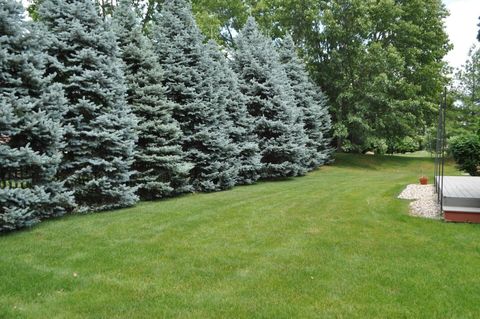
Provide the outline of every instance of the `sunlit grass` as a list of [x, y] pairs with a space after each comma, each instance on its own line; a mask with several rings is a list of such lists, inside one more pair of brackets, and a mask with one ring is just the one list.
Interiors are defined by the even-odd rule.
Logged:
[[[426, 158], [350, 155], [339, 154], [336, 163], [300, 178], [275, 182], [265, 182], [214, 194], [196, 194], [164, 201], [143, 203], [134, 208], [105, 213], [68, 217], [43, 223], [31, 230], [0, 237], [0, 318], [373, 318], [474, 318], [478, 316], [480, 245], [480, 225], [452, 224], [407, 216], [408, 202], [395, 198], [406, 184], [417, 182], [419, 175], [433, 173], [432, 161]], [[447, 173], [459, 173], [449, 165]]]
[[433, 155], [435, 154], [425, 150], [421, 150], [421, 151], [412, 152], [401, 154], [397, 154], [394, 156], [409, 157], [415, 157], [422, 158], [420, 157], [428, 158], [432, 158], [436, 155]]

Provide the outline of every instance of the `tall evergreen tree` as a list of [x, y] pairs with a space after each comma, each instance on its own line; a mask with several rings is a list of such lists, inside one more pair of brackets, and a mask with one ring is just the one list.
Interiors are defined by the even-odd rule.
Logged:
[[31, 24], [24, 19], [24, 10], [22, 4], [14, 0], [0, 0], [0, 232], [33, 225], [43, 219], [62, 215], [73, 206], [73, 199], [60, 182], [54, 178], [60, 161], [63, 132], [60, 120], [65, 110], [63, 92], [60, 87], [51, 84], [49, 78], [44, 75], [46, 58], [41, 49], [45, 36], [33, 29]]
[[127, 100], [138, 119], [139, 138], [133, 167], [137, 172], [134, 177], [135, 182], [140, 186], [138, 194], [144, 199], [150, 199], [159, 198], [188, 191], [188, 175], [191, 165], [184, 160], [185, 156], [181, 144], [183, 136], [178, 123], [171, 117], [175, 105], [166, 99], [164, 87], [162, 86], [163, 76], [161, 68], [153, 51], [150, 41], [142, 32], [142, 27], [139, 23], [139, 19], [131, 7], [131, 0], [121, 0], [114, 14], [113, 25], [118, 37], [121, 55], [125, 65], [125, 77], [128, 88], [127, 93]]
[[177, 104], [174, 113], [174, 117], [179, 123], [184, 135], [183, 148], [187, 155], [187, 159], [195, 165], [190, 172], [193, 187], [198, 191], [213, 191], [225, 189], [231, 187], [236, 183], [237, 167], [233, 161], [236, 150], [229, 137], [226, 129], [230, 124], [226, 116], [225, 105], [221, 105], [216, 95], [215, 83], [210, 74], [214, 64], [212, 60], [205, 52], [204, 39], [199, 30], [192, 15], [190, 5], [184, 0], [167, 0], [155, 18], [155, 24], [152, 29], [152, 35], [154, 47], [161, 65], [164, 70], [164, 84], [167, 89], [166, 93], [168, 98]]
[[327, 99], [320, 89], [315, 86], [307, 73], [305, 65], [302, 60], [298, 57], [292, 37], [289, 34], [281, 43], [279, 50], [280, 60], [284, 66], [292, 88], [296, 105], [300, 108], [302, 114], [301, 118], [307, 138], [306, 147], [305, 167], [308, 169], [313, 169], [329, 161], [332, 155], [331, 141], [329, 137], [331, 126], [331, 121], [327, 105]]
[[254, 19], [250, 17], [238, 37], [236, 43], [237, 48], [234, 54], [233, 66], [241, 80], [241, 88], [247, 99], [247, 108], [250, 114], [254, 119], [255, 126], [254, 131], [258, 140], [261, 156], [263, 178], [269, 178], [284, 177], [300, 175], [306, 171], [303, 165], [306, 156], [305, 151], [306, 138], [302, 125], [298, 120], [301, 111], [296, 107], [289, 81], [272, 41], [260, 32]]
[[63, 86], [68, 102], [68, 110], [63, 121], [69, 128], [66, 133], [66, 145], [64, 151], [64, 158], [59, 174], [66, 181], [66, 185], [74, 191], [79, 211], [102, 210], [133, 205], [137, 200], [134, 187], [129, 186], [136, 139], [136, 120], [126, 102], [124, 79], [116, 38], [99, 16], [94, 3], [90, 0], [45, 0], [39, 8], [39, 21], [55, 36], [48, 48], [48, 53], [57, 58], [57, 62], [49, 65], [48, 72], [53, 75], [54, 80]]
[[214, 64], [209, 75], [214, 81], [219, 105], [225, 105], [227, 114], [227, 121], [232, 124], [226, 127], [231, 140], [236, 149], [235, 160], [238, 170], [237, 184], [250, 184], [256, 182], [260, 176], [261, 166], [259, 149], [254, 132], [253, 119], [248, 112], [246, 106], [246, 99], [241, 91], [237, 74], [230, 67], [225, 56], [221, 51], [215, 41], [211, 40], [206, 44], [206, 50]]

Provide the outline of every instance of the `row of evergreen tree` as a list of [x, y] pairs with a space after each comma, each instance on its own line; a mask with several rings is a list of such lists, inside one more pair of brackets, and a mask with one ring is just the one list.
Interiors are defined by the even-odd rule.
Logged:
[[252, 17], [237, 37], [236, 51], [225, 53], [212, 41], [206, 43], [196, 24], [187, 0], [167, 0], [145, 33], [129, 0], [121, 0], [111, 20], [103, 21], [92, 0], [45, 0], [39, 8], [37, 22], [26, 21], [23, 5], [15, 0], [0, 0], [0, 183], [0, 232], [28, 226], [48, 217], [59, 216], [71, 211], [83, 212], [132, 206], [140, 199], [158, 199], [192, 191], [207, 192], [223, 190], [239, 184], [250, 184], [262, 179], [298, 176], [329, 161], [331, 154], [329, 143], [330, 120], [324, 95], [312, 83], [291, 38], [273, 42], [260, 32]]

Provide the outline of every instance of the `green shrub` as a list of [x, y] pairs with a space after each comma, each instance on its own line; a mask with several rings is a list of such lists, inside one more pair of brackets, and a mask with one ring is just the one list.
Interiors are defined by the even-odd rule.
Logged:
[[400, 141], [397, 146], [397, 152], [400, 153], [414, 152], [418, 150], [419, 150], [419, 145], [418, 141], [417, 141], [411, 137], [407, 136]]
[[406, 136], [405, 138], [399, 139], [389, 141], [388, 146], [387, 153], [392, 154], [397, 153], [401, 153], [403, 154], [409, 152], [414, 152], [419, 150], [420, 148], [420, 142], [412, 137]]
[[372, 148], [376, 155], [377, 154], [382, 155], [386, 153], [388, 147], [386, 142], [384, 139], [378, 138], [373, 138], [370, 140], [369, 141]]
[[450, 151], [458, 165], [459, 169], [467, 172], [473, 176], [479, 176], [480, 174], [479, 167], [480, 169], [480, 136], [473, 134], [464, 135], [455, 137], [450, 140], [449, 147]]

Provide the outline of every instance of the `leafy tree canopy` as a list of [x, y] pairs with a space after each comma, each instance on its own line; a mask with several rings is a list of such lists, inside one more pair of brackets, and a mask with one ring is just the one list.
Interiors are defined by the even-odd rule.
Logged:
[[469, 51], [469, 55], [465, 63], [455, 75], [456, 84], [452, 97], [455, 101], [454, 106], [450, 108], [448, 113], [449, 117], [448, 126], [447, 130], [450, 136], [462, 135], [469, 133], [476, 133], [480, 128], [480, 123], [479, 119], [480, 113], [480, 50], [477, 46], [473, 46]]
[[292, 0], [224, 1], [193, 0], [200, 26], [207, 35], [211, 34], [211, 30], [216, 24], [218, 31], [230, 30], [219, 38], [230, 44], [229, 35], [232, 29], [245, 21], [246, 15], [251, 14], [256, 18], [262, 29], [275, 38], [291, 33], [302, 55], [308, 63], [309, 70], [330, 100], [338, 148], [361, 151], [371, 148], [384, 149], [406, 136], [415, 136], [423, 133], [425, 127], [434, 122], [438, 97], [446, 81], [443, 72], [445, 65], [442, 60], [450, 48], [447, 35], [444, 29], [444, 19], [448, 13], [440, 0], [412, 1], [398, 1], [388, 0], [374, 1], [352, 0], [310, 0], [300, 1]]

